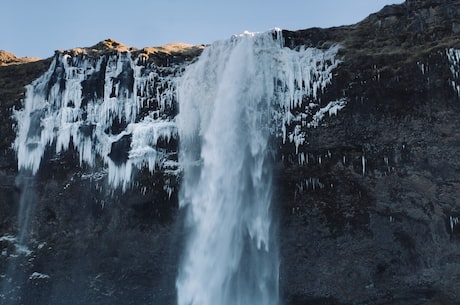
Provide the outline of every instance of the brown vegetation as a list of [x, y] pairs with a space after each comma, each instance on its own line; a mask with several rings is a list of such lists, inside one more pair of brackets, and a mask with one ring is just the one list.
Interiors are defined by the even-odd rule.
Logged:
[[0, 50], [0, 66], [5, 66], [17, 64], [21, 64], [40, 60], [39, 58], [19, 57], [18, 57], [11, 53], [3, 50]]

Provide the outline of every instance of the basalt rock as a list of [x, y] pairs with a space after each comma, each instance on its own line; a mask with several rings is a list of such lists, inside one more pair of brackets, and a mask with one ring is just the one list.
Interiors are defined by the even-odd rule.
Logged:
[[284, 34], [293, 45], [305, 43], [320, 46], [338, 42], [342, 45], [343, 62], [336, 71], [335, 80], [322, 97], [327, 100], [345, 96], [350, 99], [346, 107], [322, 127], [308, 131], [308, 143], [302, 147], [309, 161], [300, 166], [292, 152], [281, 167], [278, 185], [282, 187], [280, 201], [285, 201], [281, 227], [283, 263], [281, 267], [284, 289], [288, 303], [295, 304], [367, 304], [458, 304], [458, 293], [455, 287], [459, 277], [460, 267], [458, 257], [460, 232], [458, 226], [459, 204], [457, 199], [459, 162], [458, 135], [459, 122], [456, 117], [460, 108], [458, 91], [454, 85], [457, 81], [456, 64], [449, 60], [448, 52], [460, 46], [457, 23], [460, 7], [460, 1], [408, 1], [401, 5], [388, 6], [354, 26], [331, 29], [314, 29]]
[[[274, 210], [278, 216], [281, 264], [280, 283], [283, 303], [295, 305], [320, 304], [459, 304], [460, 262], [460, 178], [460, 121], [458, 117], [460, 106], [460, 0], [409, 0], [402, 4], [388, 6], [354, 25], [325, 29], [316, 28], [298, 31], [282, 31], [286, 46], [295, 50], [302, 46], [326, 49], [338, 43], [340, 64], [334, 71], [332, 82], [316, 97], [321, 107], [330, 101], [346, 99], [348, 104], [335, 115], [326, 116], [317, 127], [300, 127], [307, 140], [300, 145], [275, 139], [273, 143], [277, 147]], [[136, 183], [124, 191], [107, 189], [107, 174], [99, 169], [103, 162], [99, 158], [93, 167], [80, 164], [78, 156], [73, 149], [56, 155], [52, 148], [46, 151], [38, 172], [33, 179], [18, 173], [12, 145], [16, 131], [12, 111], [20, 108], [25, 86], [45, 72], [52, 59], [16, 65], [0, 66], [0, 114], [2, 118], [0, 149], [0, 282], [9, 276], [12, 284], [8, 292], [0, 291], [0, 297], [6, 300], [21, 299], [21, 304], [175, 304], [175, 278], [184, 235], [177, 199], [180, 176], [169, 175], [159, 170], [153, 174], [145, 168], [136, 172]], [[92, 47], [57, 52], [55, 56], [63, 54], [96, 58], [125, 52], [163, 68], [186, 66], [200, 54], [202, 47], [172, 46], [139, 50], [127, 47], [113, 40], [106, 40]], [[34, 202], [29, 227], [29, 253], [17, 254], [18, 209], [22, 199]], [[103, 75], [94, 74], [82, 84], [88, 99], [102, 94]], [[120, 162], [126, 159], [130, 138], [124, 136], [118, 144], [124, 150], [111, 156]], [[160, 143], [165, 151], [176, 151], [177, 141]], [[119, 82], [129, 88], [131, 78], [128, 69]], [[110, 131], [115, 134], [127, 127], [121, 122]], [[151, 109], [157, 107], [158, 100], [152, 97], [149, 101]], [[91, 135], [93, 126], [84, 125], [84, 131]], [[173, 116], [178, 112], [175, 108], [163, 114]], [[17, 282], [25, 287], [16, 290]]]

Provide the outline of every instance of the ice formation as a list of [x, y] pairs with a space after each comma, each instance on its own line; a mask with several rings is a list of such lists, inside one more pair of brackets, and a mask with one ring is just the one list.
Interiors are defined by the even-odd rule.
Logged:
[[[67, 52], [57, 53], [47, 72], [28, 86], [23, 109], [15, 112], [17, 123], [17, 137], [14, 144], [20, 169], [29, 169], [34, 175], [39, 169], [46, 151], [58, 155], [70, 149], [75, 150], [81, 167], [103, 164], [105, 168], [95, 175], [106, 174], [110, 185], [124, 190], [132, 185], [134, 172], [145, 167], [151, 172], [158, 168], [167, 174], [176, 175], [180, 172], [175, 144], [178, 138], [176, 119], [177, 97], [176, 83], [181, 81], [181, 73], [188, 62], [160, 66], [146, 60], [144, 56], [135, 56], [129, 52], [92, 56]], [[307, 129], [319, 126], [325, 115], [333, 116], [346, 105], [347, 99], [332, 100], [321, 107], [319, 100], [322, 92], [332, 80], [332, 72], [340, 62], [336, 57], [338, 46], [323, 50], [301, 47], [295, 50], [282, 47], [281, 31], [276, 31], [275, 45], [258, 51], [260, 55], [269, 54], [271, 62], [270, 72], [273, 78], [257, 90], [265, 92], [272, 105], [271, 112], [272, 123], [268, 128], [271, 134], [282, 137], [284, 142], [294, 143], [300, 162], [305, 162], [298, 148], [307, 143]], [[201, 109], [196, 117], [190, 119], [189, 125], [205, 123], [211, 109]], [[211, 79], [216, 71], [209, 71], [209, 75], [196, 75], [196, 78]], [[180, 106], [183, 112], [194, 111], [184, 104]], [[259, 116], [257, 109], [252, 109], [252, 115]], [[242, 85], [241, 90], [249, 92], [247, 86]], [[172, 192], [172, 188], [166, 186], [168, 194]], [[239, 41], [236, 36], [229, 41]]]
[[49, 279], [50, 277], [49, 275], [37, 272], [33, 272], [29, 277], [29, 280], [36, 280], [45, 279]]
[[18, 131], [15, 146], [17, 152], [19, 168], [30, 169], [33, 173], [37, 172], [46, 149], [54, 147], [56, 155], [68, 149], [72, 145], [78, 154], [80, 165], [86, 164], [92, 167], [100, 159], [108, 169], [108, 178], [111, 185], [125, 189], [131, 182], [133, 169], [146, 167], [152, 172], [156, 166], [161, 167], [163, 162], [172, 160], [168, 157], [166, 149], [159, 148], [158, 143], [177, 138], [177, 129], [172, 116], [167, 114], [175, 107], [174, 93], [175, 67], [168, 69], [149, 64], [141, 64], [142, 58], [136, 59], [128, 52], [111, 55], [105, 55], [95, 58], [79, 55], [73, 57], [68, 54], [58, 54], [45, 74], [28, 86], [23, 110], [16, 112]]
[[366, 159], [364, 155], [361, 157], [362, 171], [362, 175], [364, 176], [366, 172]]
[[448, 59], [450, 63], [450, 68], [451, 74], [453, 79], [451, 80], [450, 81], [453, 88], [457, 93], [460, 97], [460, 50], [451, 48], [446, 50], [446, 54]]
[[459, 217], [450, 216], [449, 219], [450, 226], [451, 232], [452, 233], [454, 232], [454, 228], [459, 224]]

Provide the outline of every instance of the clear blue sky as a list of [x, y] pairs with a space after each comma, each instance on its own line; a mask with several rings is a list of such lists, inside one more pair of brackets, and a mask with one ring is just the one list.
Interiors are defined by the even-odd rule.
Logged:
[[54, 50], [90, 46], [107, 38], [113, 38], [127, 45], [141, 48], [147, 46], [157, 46], [172, 42], [183, 42], [195, 44], [210, 43], [216, 40], [224, 39], [247, 30], [257, 32], [265, 31], [275, 27], [292, 30], [314, 27], [328, 27], [355, 23], [388, 4], [402, 3], [404, 0], [288, 0], [284, 1], [264, 0], [147, 0], [130, 0], [126, 1], [108, 0], [6, 0], [1, 4], [0, 32], [0, 49], [6, 50], [19, 56], [38, 57], [45, 58], [53, 55]]

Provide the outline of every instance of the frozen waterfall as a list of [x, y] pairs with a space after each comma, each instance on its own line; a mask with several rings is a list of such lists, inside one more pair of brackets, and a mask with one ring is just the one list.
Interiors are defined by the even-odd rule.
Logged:
[[143, 57], [127, 52], [109, 55], [102, 55], [96, 58], [80, 54], [57, 53], [47, 72], [28, 86], [23, 109], [14, 113], [19, 127], [14, 145], [17, 151], [19, 169], [31, 170], [33, 174], [37, 173], [47, 149], [54, 148], [57, 156], [71, 147], [77, 152], [80, 166], [94, 166], [101, 161], [105, 165], [110, 186], [125, 190], [132, 185], [134, 171], [146, 167], [152, 174], [156, 168], [177, 167], [171, 165], [172, 161], [165, 149], [158, 144], [176, 138], [177, 133], [175, 124], [171, 118], [174, 111], [175, 103], [173, 91], [179, 67], [172, 65], [165, 67], [158, 66], [153, 63], [144, 63]]

